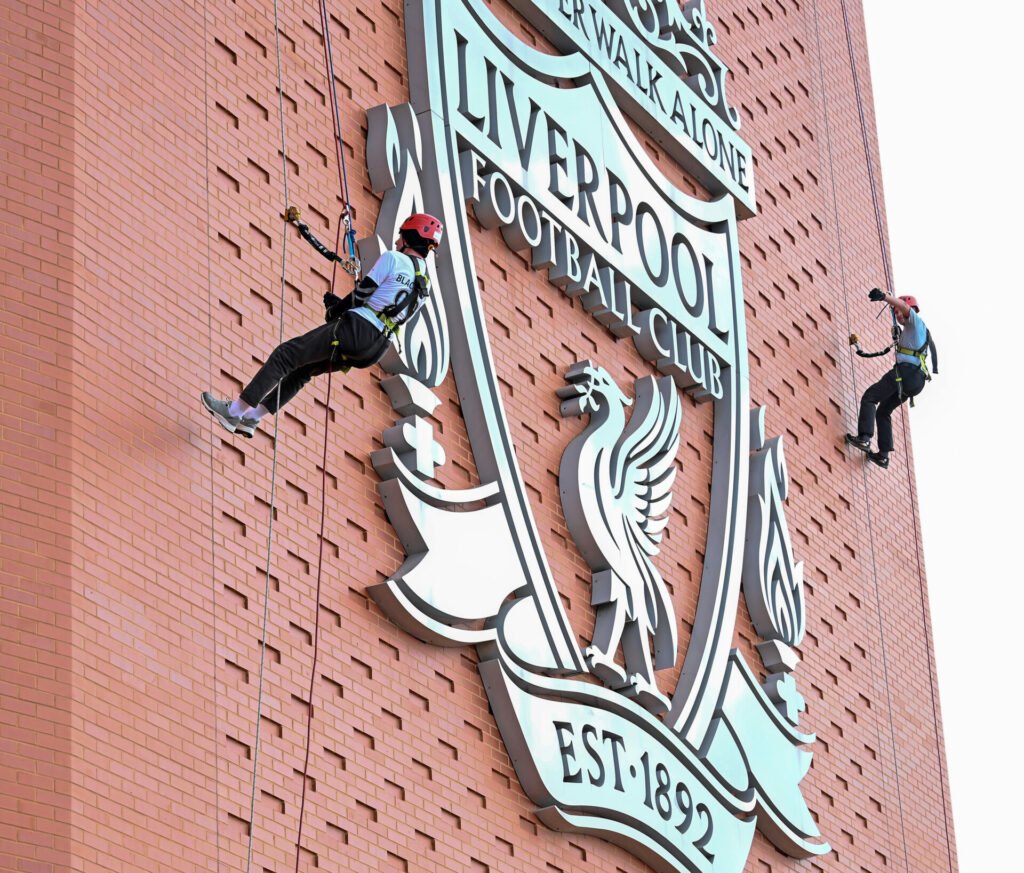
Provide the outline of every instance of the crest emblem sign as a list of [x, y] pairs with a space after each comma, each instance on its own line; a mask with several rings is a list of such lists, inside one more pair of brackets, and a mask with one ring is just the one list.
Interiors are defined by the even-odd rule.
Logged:
[[[476, 646], [484, 685], [522, 786], [550, 828], [591, 833], [624, 846], [659, 870], [742, 871], [756, 826], [780, 849], [799, 858], [828, 851], [799, 792], [813, 738], [796, 727], [802, 704], [792, 676], [803, 625], [802, 566], [793, 562], [782, 506], [786, 482], [780, 440], [764, 440], [764, 411], [750, 414], [736, 203], [753, 203], [749, 167], [709, 44], [702, 1], [674, 10], [686, 37], [666, 42], [672, 20], [645, 30], [645, 16], [662, 10], [661, 2], [571, 0], [515, 4], [565, 54], [545, 55], [519, 41], [480, 0], [408, 0], [405, 6], [412, 104], [370, 109], [367, 153], [371, 183], [384, 194], [375, 237], [360, 241], [360, 256], [372, 259], [411, 210], [440, 215], [448, 232], [431, 277], [440, 292], [407, 328], [403, 347], [381, 362], [390, 375], [382, 383], [400, 417], [373, 458], [386, 511], [408, 555], [399, 570], [369, 591], [392, 620], [418, 638], [441, 646]], [[591, 570], [598, 620], [592, 645], [581, 650], [559, 597], [513, 448], [491, 352], [470, 235], [469, 211], [481, 225], [527, 256], [538, 280], [571, 297], [658, 371], [623, 391], [594, 360], [571, 367], [559, 395], [563, 415], [588, 416], [587, 427], [562, 455], [560, 487], [566, 523]], [[677, 660], [677, 624], [654, 560], [671, 496], [679, 438], [680, 391], [713, 405], [714, 452], [705, 561], [694, 624], [677, 687], [668, 697], [657, 689], [653, 672]], [[461, 491], [429, 483], [445, 454], [430, 425], [438, 385], [453, 375], [481, 485]], [[659, 139], [679, 137], [667, 122], [704, 132], [678, 152], [698, 178], [719, 177], [719, 198], [707, 203], [684, 194], [654, 168], [623, 115], [624, 110]], [[769, 678], [762, 686], [731, 643], [741, 589], [751, 605]]]

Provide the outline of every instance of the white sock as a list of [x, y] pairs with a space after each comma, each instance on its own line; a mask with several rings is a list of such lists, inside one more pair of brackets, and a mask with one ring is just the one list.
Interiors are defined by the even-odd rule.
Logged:
[[248, 411], [244, 415], [244, 417], [250, 420], [258, 421], [266, 415], [270, 414], [270, 412], [262, 403], [254, 408], [250, 407]]
[[230, 405], [229, 410], [229, 414], [235, 417], [242, 417], [254, 409], [243, 400], [239, 398], [233, 401]]

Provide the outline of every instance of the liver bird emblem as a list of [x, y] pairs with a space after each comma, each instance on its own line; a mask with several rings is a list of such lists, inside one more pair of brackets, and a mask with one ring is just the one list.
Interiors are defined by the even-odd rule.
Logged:
[[[678, 635], [673, 607], [664, 582], [652, 559], [657, 553], [668, 518], [676, 469], [674, 462], [678, 450], [681, 406], [671, 377], [637, 379], [635, 406], [627, 424], [625, 408], [633, 404], [604, 369], [587, 360], [573, 365], [566, 374], [567, 385], [557, 390], [562, 417], [590, 415], [589, 426], [566, 447], [561, 460], [559, 475], [561, 502], [569, 531], [592, 570], [592, 602], [596, 609], [594, 640], [583, 652], [590, 670], [608, 686], [622, 691], [655, 714], [666, 711], [670, 702], [657, 688], [653, 671], [673, 666], [677, 653]], [[614, 660], [621, 644], [624, 668]]]

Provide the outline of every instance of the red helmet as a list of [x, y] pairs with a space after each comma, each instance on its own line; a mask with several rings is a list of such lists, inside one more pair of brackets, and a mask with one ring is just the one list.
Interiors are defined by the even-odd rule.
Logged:
[[432, 248], [439, 246], [443, 235], [443, 225], [441, 221], [432, 215], [424, 213], [417, 213], [409, 216], [400, 227], [400, 232], [412, 232], [418, 234], [425, 242], [430, 243]]
[[916, 299], [914, 296], [905, 295], [897, 298], [902, 301], [910, 307], [916, 312], [920, 312], [920, 309]]

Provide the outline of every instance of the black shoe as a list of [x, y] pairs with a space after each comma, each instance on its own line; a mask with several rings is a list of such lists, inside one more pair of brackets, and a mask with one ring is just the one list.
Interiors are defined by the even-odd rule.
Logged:
[[868, 452], [867, 457], [869, 461], [884, 469], [888, 468], [889, 462], [888, 453], [876, 452]]
[[870, 453], [871, 449], [870, 440], [869, 438], [863, 438], [858, 435], [850, 434], [849, 433], [845, 435], [845, 443], [865, 453]]

